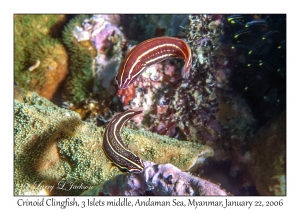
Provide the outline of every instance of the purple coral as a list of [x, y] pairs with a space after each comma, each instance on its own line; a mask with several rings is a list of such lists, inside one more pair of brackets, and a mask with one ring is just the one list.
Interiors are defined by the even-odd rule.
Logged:
[[97, 50], [98, 51], [102, 50], [103, 47], [110, 47], [106, 45], [109, 45], [110, 41], [109, 42], [109, 37], [116, 35], [120, 35], [121, 36], [123, 35], [119, 28], [117, 26], [108, 23], [103, 26], [101, 26], [101, 31], [95, 34], [96, 35], [92, 34], [91, 41], [92, 41], [94, 45]]
[[185, 195], [189, 196], [206, 195], [227, 195], [227, 193], [219, 187], [219, 186], [201, 178], [193, 176], [188, 173], [182, 171], [171, 164], [159, 164], [159, 165], [149, 161], [144, 161], [145, 168], [143, 173], [131, 173], [123, 174], [119, 175], [112, 179], [104, 183], [101, 189], [97, 188], [99, 190], [90, 190], [83, 193], [85, 195], [95, 194], [100, 195], [147, 195], [174, 196]]

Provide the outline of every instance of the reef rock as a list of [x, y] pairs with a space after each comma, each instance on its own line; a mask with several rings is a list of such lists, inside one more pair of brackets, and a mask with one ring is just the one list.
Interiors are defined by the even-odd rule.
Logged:
[[[91, 123], [81, 121], [79, 114], [73, 111], [58, 107], [51, 102], [35, 93], [23, 91], [23, 90], [15, 86], [14, 99], [14, 164], [15, 168], [14, 177], [14, 195], [21, 195], [30, 194], [35, 195], [39, 194], [54, 195], [78, 195], [85, 190], [90, 189], [95, 186], [101, 185], [106, 181], [111, 179], [122, 172], [107, 159], [102, 149], [102, 138], [104, 131], [104, 127], [97, 127]], [[144, 131], [138, 131], [124, 128], [122, 135], [125, 142], [132, 151], [138, 155], [144, 160], [148, 160], [158, 164], [169, 163], [174, 165], [182, 170], [187, 170], [200, 162], [207, 157], [213, 155], [212, 149], [197, 143], [185, 142]]]
[[286, 112], [284, 111], [283, 113], [271, 120], [259, 129], [256, 133], [252, 140], [251, 153], [250, 151], [251, 160], [249, 164], [249, 172], [252, 179], [260, 195], [286, 195]]
[[92, 189], [85, 191], [82, 195], [129, 195], [135, 196], [140, 195], [144, 195], [173, 196], [180, 196], [184, 195], [188, 196], [211, 195], [227, 195], [227, 193], [219, 187], [219, 186], [201, 178], [190, 175], [189, 173], [183, 172], [171, 164], [162, 164], [158, 165], [148, 161], [144, 161], [145, 169], [142, 173], [136, 174], [121, 174], [110, 180], [105, 182], [103, 186], [98, 186]]

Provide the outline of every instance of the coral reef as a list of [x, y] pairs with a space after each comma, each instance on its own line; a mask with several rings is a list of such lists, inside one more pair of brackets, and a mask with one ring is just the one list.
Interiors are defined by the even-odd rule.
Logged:
[[[88, 188], [93, 186], [100, 185], [106, 181], [122, 173], [119, 169], [112, 164], [105, 155], [102, 149], [102, 138], [104, 131], [104, 127], [97, 127], [92, 123], [82, 122], [78, 113], [66, 109], [60, 108], [37, 94], [33, 92], [27, 92], [15, 87], [14, 116], [14, 164], [15, 168], [14, 179], [14, 195], [30, 194], [65, 195], [78, 195]], [[139, 156], [144, 160], [148, 160], [159, 164], [166, 163], [170, 163], [183, 170], [187, 170], [196, 165], [200, 165], [206, 157], [213, 155], [212, 149], [197, 143], [183, 142], [173, 139], [144, 131], [137, 131], [128, 129], [124, 129], [122, 135], [126, 145], [128, 145], [129, 149]], [[42, 186], [55, 186], [54, 189], [49, 189]], [[75, 189], [70, 185], [82, 186]], [[71, 190], [66, 190], [67, 188], [73, 188]]]
[[[282, 17], [270, 17], [266, 20], [270, 26], [270, 31], [261, 16], [257, 25], [255, 21], [248, 24], [250, 29], [245, 28], [246, 21], [242, 23], [243, 28], [240, 32], [241, 36], [236, 39], [228, 30], [228, 16], [218, 15], [188, 15], [190, 24], [186, 28], [184, 39], [191, 47], [193, 56], [193, 65], [189, 80], [183, 80], [180, 74], [183, 64], [181, 60], [171, 59], [151, 66], [130, 86], [125, 90], [119, 89], [118, 94], [124, 106], [124, 110], [142, 106], [145, 111], [144, 118], [139, 120], [140, 127], [150, 131], [184, 140], [200, 142], [213, 148], [215, 152], [214, 156], [207, 159], [207, 167], [195, 171], [194, 173], [206, 178], [215, 177], [215, 182], [223, 183], [233, 194], [256, 193], [255, 190], [251, 191], [252, 184], [248, 176], [247, 163], [252, 160], [247, 155], [250, 149], [249, 140], [254, 134], [257, 128], [265, 122], [266, 116], [271, 116], [284, 108], [282, 105], [286, 98], [282, 92], [286, 86], [282, 80], [285, 76], [285, 52], [284, 37], [279, 34], [285, 32], [284, 26], [275, 26], [280, 28], [280, 32], [273, 31], [274, 25], [274, 20], [283, 20]], [[258, 103], [258, 97], [264, 98], [264, 113], [259, 114], [263, 120], [258, 115], [259, 111], [253, 105]], [[264, 58], [264, 64], [247, 66], [249, 60], [259, 59], [259, 57]], [[242, 53], [240, 57], [241, 42], [246, 43], [250, 49]], [[259, 89], [260, 84], [266, 80], [268, 85], [263, 85], [265, 97], [260, 97], [262, 93]], [[222, 172], [212, 169], [214, 165], [220, 165], [226, 166]], [[271, 80], [275, 66], [279, 66], [275, 81]], [[241, 84], [250, 86], [242, 91], [234, 89]], [[247, 19], [246, 15], [235, 18], [236, 22]], [[265, 41], [259, 41], [264, 34], [266, 35]], [[252, 34], [257, 38], [251, 43]], [[246, 68], [248, 76], [242, 74]], [[251, 95], [245, 95], [248, 89]], [[268, 52], [272, 53], [268, 56], [264, 57]], [[246, 60], [241, 62], [243, 55]], [[269, 46], [266, 41], [272, 42]], [[146, 24], [144, 30], [148, 30]], [[233, 38], [235, 42], [230, 42]], [[251, 102], [251, 98], [256, 100]], [[280, 59], [277, 63], [276, 58]], [[265, 47], [264, 51], [260, 51]]]
[[[64, 95], [65, 100], [75, 103], [79, 103], [89, 98], [92, 94], [95, 95], [99, 94], [103, 96], [104, 89], [109, 89], [111, 81], [114, 77], [120, 62], [122, 55], [122, 50], [125, 38], [118, 26], [120, 17], [117, 15], [95, 15], [90, 17], [86, 15], [79, 15], [70, 21], [64, 31], [63, 35], [63, 39], [70, 53], [70, 73], [65, 84]], [[112, 95], [112, 93], [116, 91], [113, 89], [108, 91], [108, 95]]]
[[19, 14], [14, 16], [14, 82], [25, 89], [36, 92], [42, 96], [50, 99], [52, 98], [59, 85], [64, 79], [68, 72], [68, 56], [66, 50], [58, 37], [60, 36], [61, 30], [66, 21], [66, 15], [27, 15]]
[[250, 160], [248, 164], [249, 169], [249, 173], [257, 189], [261, 195], [266, 195], [270, 196], [275, 195], [286, 195], [286, 111], [280, 114], [272, 119], [258, 130], [255, 135], [251, 139], [251, 150], [247, 155]]
[[188, 29], [188, 33], [186, 41], [190, 44], [193, 55], [193, 67], [191, 70], [191, 77], [187, 80], [183, 80], [180, 74], [182, 63], [180, 60], [173, 59], [163, 62], [155, 64], [146, 69], [138, 79], [130, 86], [124, 90], [119, 88], [118, 93], [125, 109], [139, 107], [143, 107], [146, 114], [141, 123], [142, 127], [150, 131], [169, 136], [204, 143], [211, 146], [220, 154], [214, 157], [219, 160], [225, 160], [231, 157], [228, 151], [234, 144], [228, 143], [228, 139], [235, 139], [231, 142], [240, 142], [234, 151], [237, 151], [240, 146], [244, 144], [245, 134], [252, 130], [255, 122], [247, 105], [239, 95], [231, 92], [228, 85], [228, 79], [230, 71], [227, 69], [230, 62], [224, 54], [224, 50], [219, 41], [222, 29], [221, 24], [222, 16], [196, 15], [189, 15], [190, 23]]
[[[131, 194], [136, 195], [173, 195], [175, 187], [168, 193], [164, 187], [170, 180], [164, 171], [172, 170], [172, 178], [179, 177], [183, 180], [192, 180], [190, 189], [203, 186], [202, 181], [209, 180], [206, 184], [211, 187], [210, 179], [234, 195], [285, 195], [286, 133], [285, 111], [286, 107], [286, 15], [257, 14], [233, 15], [196, 15], [149, 15], [136, 14], [132, 15], [15, 15], [14, 39], [15, 93], [15, 125], [14, 129], [15, 141], [15, 194], [78, 195], [88, 188], [95, 187], [93, 191], [87, 191], [97, 195]], [[189, 79], [184, 79], [180, 73], [184, 64], [183, 60], [174, 58], [149, 66], [127, 89], [118, 89], [114, 77], [122, 59], [131, 48], [147, 39], [160, 36], [174, 36], [182, 39], [191, 47], [193, 60]], [[147, 171], [141, 174], [125, 174], [107, 159], [102, 150], [102, 136], [105, 128], [95, 126], [105, 126], [115, 113], [142, 106], [144, 114], [127, 123], [121, 135], [129, 149], [142, 158], [147, 166]], [[66, 188], [73, 184], [83, 187], [69, 191], [56, 188], [64, 183]], [[42, 97], [51, 99], [65, 109], [57, 107]], [[52, 191], [44, 186], [57, 186]], [[131, 182], [139, 184], [140, 188], [129, 184]], [[64, 79], [62, 90], [57, 88]], [[117, 185], [122, 185], [121, 189], [113, 189]], [[184, 192], [192, 196], [193, 191]], [[37, 93], [23, 91], [23, 88]], [[202, 194], [194, 190], [194, 195]], [[221, 192], [217, 186], [216, 191]]]
[[183, 80], [178, 73], [182, 67], [182, 62], [174, 59], [153, 65], [146, 70], [131, 87], [125, 90], [119, 90], [118, 93], [125, 105], [129, 105], [130, 109], [136, 106], [143, 106], [145, 110], [147, 118], [143, 123], [145, 129], [164, 135], [174, 136], [182, 134], [183, 139], [200, 142], [209, 138], [214, 140], [221, 134], [214, 128], [219, 126], [213, 115], [218, 109], [218, 100], [216, 96], [215, 87], [219, 85], [216, 82], [216, 77], [223, 82], [222, 75], [215, 73], [216, 66], [216, 62], [212, 60], [212, 56], [217, 56], [221, 53], [218, 39], [221, 33], [220, 22], [221, 16], [189, 15], [190, 27], [189, 25], [186, 41], [191, 47], [193, 58], [193, 65], [189, 80]]
[[84, 19], [89, 17], [86, 15], [79, 15], [71, 20], [65, 28], [63, 32], [63, 41], [67, 48], [70, 55], [70, 72], [67, 78], [66, 82], [64, 86], [64, 92], [63, 94], [65, 99], [76, 102], [81, 102], [90, 95], [91, 87], [93, 80], [93, 71], [92, 67], [93, 59], [96, 55], [96, 50], [93, 45], [91, 41], [87, 40], [82, 41], [78, 41], [73, 35], [73, 31], [76, 26], [81, 26]]
[[81, 194], [84, 195], [108, 195], [119, 196], [130, 195], [132, 196], [143, 195], [170, 196], [181, 196], [185, 195], [187, 196], [222, 195], [227, 195], [227, 193], [219, 187], [219, 186], [208, 181], [191, 175], [189, 173], [183, 172], [174, 166], [170, 164], [162, 164], [158, 165], [148, 161], [144, 161], [145, 168], [142, 173], [132, 174], [121, 174], [106, 182], [102, 186], [98, 186], [92, 189], [86, 191]]

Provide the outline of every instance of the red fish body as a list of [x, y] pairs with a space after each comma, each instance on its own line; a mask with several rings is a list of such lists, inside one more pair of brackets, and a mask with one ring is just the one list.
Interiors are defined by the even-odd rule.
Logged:
[[120, 88], [125, 89], [136, 80], [139, 75], [143, 72], [145, 68], [151, 65], [162, 61], [167, 59], [171, 57], [176, 57], [184, 59], [185, 63], [183, 68], [182, 73], [183, 78], [187, 79], [189, 76], [189, 71], [191, 67], [192, 61], [191, 51], [189, 46], [182, 39], [171, 37], [157, 37], [145, 41], [141, 43], [132, 49], [127, 55], [121, 64], [117, 73], [116, 78], [117, 83]]

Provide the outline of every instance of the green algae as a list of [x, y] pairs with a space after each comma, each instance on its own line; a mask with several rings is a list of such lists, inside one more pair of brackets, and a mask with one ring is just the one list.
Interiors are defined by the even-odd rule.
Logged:
[[[102, 149], [102, 138], [104, 131], [104, 127], [98, 127], [91, 123], [84, 122], [80, 120], [80, 116], [75, 112], [58, 107], [51, 102], [35, 93], [27, 92], [15, 87], [14, 114], [14, 183], [14, 195], [30, 194], [65, 195], [78, 195], [89, 188], [99, 185], [119, 174], [123, 173], [108, 160]], [[212, 150], [208, 147], [195, 143], [183, 142], [163, 136], [144, 131], [137, 131], [129, 129], [124, 129], [122, 135], [129, 148], [143, 159], [152, 161], [158, 163], [171, 163], [182, 169], [187, 169], [193, 165], [201, 153], [209, 148], [209, 150], [206, 154], [212, 155]], [[54, 186], [54, 189], [48, 189], [44, 186]], [[72, 184], [80, 187], [72, 188]]]

